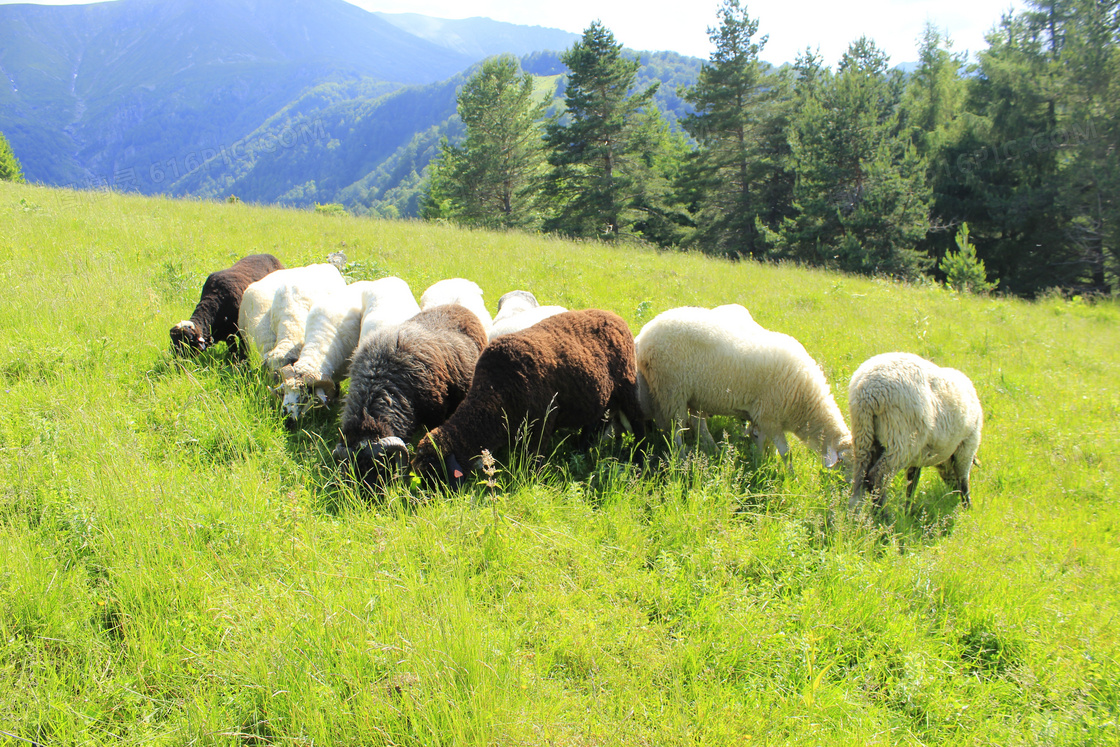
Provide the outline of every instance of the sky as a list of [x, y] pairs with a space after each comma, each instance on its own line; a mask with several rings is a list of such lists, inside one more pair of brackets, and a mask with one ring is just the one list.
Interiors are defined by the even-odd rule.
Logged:
[[[987, 47], [983, 37], [1013, 5], [1010, 0], [876, 0], [843, 3], [837, 0], [767, 0], [763, 2], [743, 2], [750, 16], [760, 21], [759, 34], [770, 37], [760, 57], [776, 64], [793, 61], [807, 46], [820, 50], [826, 64], [833, 66], [853, 40], [867, 34], [896, 64], [917, 60], [917, 43], [927, 20], [949, 35], [955, 51], [975, 53]], [[719, 0], [564, 0], [557, 2], [526, 2], [522, 0], [349, 0], [363, 8], [391, 13], [410, 12], [443, 18], [485, 17], [519, 24], [545, 26], [580, 33], [594, 20], [600, 20], [625, 47], [641, 50], [670, 50], [705, 59], [713, 52], [707, 29], [716, 26]], [[1022, 9], [1021, 0], [1013, 8]]]
[[[820, 51], [827, 65], [833, 66], [851, 42], [866, 34], [897, 64], [917, 60], [917, 43], [927, 20], [953, 40], [953, 51], [975, 53], [986, 47], [984, 36], [1007, 10], [1022, 10], [1023, 0], [873, 0], [848, 4], [837, 0], [770, 0], [745, 4], [749, 15], [760, 22], [759, 34], [770, 37], [760, 57], [775, 64], [792, 61], [807, 47]], [[592, 21], [600, 20], [625, 47], [646, 51], [670, 50], [707, 60], [712, 50], [707, 29], [716, 25], [719, 0], [562, 0], [558, 2], [535, 2], [523, 0], [348, 0], [364, 9], [392, 13], [415, 13], [442, 18], [488, 17], [499, 21], [556, 28], [580, 34]], [[73, 4], [73, 0], [45, 0], [39, 4]], [[0, 0], [1, 5], [14, 0]]]

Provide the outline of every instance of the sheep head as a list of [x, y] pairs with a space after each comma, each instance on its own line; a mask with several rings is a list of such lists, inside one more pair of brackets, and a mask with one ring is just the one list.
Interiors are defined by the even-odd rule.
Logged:
[[366, 439], [351, 447], [343, 441], [338, 442], [332, 454], [342, 470], [351, 470], [360, 481], [372, 490], [376, 490], [405, 473], [408, 463], [408, 447], [400, 437], [391, 436], [378, 439]]
[[444, 453], [432, 438], [434, 431], [421, 438], [411, 462], [412, 470], [430, 485], [445, 483], [454, 488], [460, 487], [465, 480], [466, 474], [457, 459], [455, 454], [450, 452]]
[[282, 407], [289, 424], [293, 425], [305, 414], [314, 407], [327, 406], [335, 399], [337, 392], [336, 384], [330, 378], [317, 378], [304, 374], [297, 373], [294, 365], [289, 364], [282, 367], [278, 372], [281, 382], [276, 394], [282, 399]]
[[846, 433], [840, 439], [833, 443], [828, 445], [823, 457], [823, 463], [826, 468], [831, 469], [842, 467], [851, 463], [852, 439], [850, 433]]
[[178, 323], [170, 329], [170, 337], [174, 351], [180, 353], [201, 352], [214, 343], [212, 337], [201, 330], [191, 321], [185, 320]]

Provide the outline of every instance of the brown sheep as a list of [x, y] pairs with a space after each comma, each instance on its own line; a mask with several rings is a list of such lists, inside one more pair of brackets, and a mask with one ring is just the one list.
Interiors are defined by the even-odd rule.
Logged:
[[335, 459], [345, 468], [351, 464], [359, 477], [372, 489], [389, 476], [385, 462], [397, 461], [397, 467], [403, 467], [407, 458], [407, 443], [422, 429], [430, 429], [442, 424], [463, 400], [471, 384], [476, 361], [486, 342], [486, 332], [475, 313], [458, 304], [447, 304], [430, 308], [395, 326], [374, 333], [359, 345], [350, 368], [350, 386], [342, 412], [342, 438], [334, 450]]
[[169, 332], [174, 350], [182, 353], [201, 351], [220, 341], [225, 341], [229, 351], [234, 357], [243, 360], [247, 356], [238, 328], [239, 309], [244, 291], [248, 286], [273, 272], [284, 268], [278, 259], [270, 254], [255, 254], [244, 257], [229, 268], [211, 273], [204, 282], [200, 299], [190, 319], [177, 323]]
[[510, 428], [516, 430], [524, 421], [530, 424], [530, 444], [538, 449], [546, 443], [556, 428], [582, 429], [585, 434], [602, 427], [607, 410], [622, 414], [640, 439], [644, 434], [637, 394], [633, 336], [623, 319], [612, 312], [594, 309], [564, 312], [548, 318], [527, 329], [497, 338], [484, 349], [476, 366], [472, 385], [463, 403], [445, 423], [421, 438], [412, 461], [413, 470], [426, 479], [446, 477], [456, 484], [464, 475], [458, 459], [463, 458], [470, 464], [485, 449], [494, 452], [510, 443]]

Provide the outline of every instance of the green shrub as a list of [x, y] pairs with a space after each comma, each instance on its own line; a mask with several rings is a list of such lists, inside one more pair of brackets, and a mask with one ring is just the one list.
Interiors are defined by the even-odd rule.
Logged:
[[948, 252], [939, 264], [939, 269], [946, 274], [946, 284], [955, 291], [979, 294], [985, 294], [996, 288], [998, 281], [989, 283], [983, 261], [977, 258], [975, 248], [969, 240], [969, 231], [967, 223], [962, 223], [956, 237], [956, 242], [959, 248], [958, 252]]
[[6, 138], [0, 132], [0, 180], [19, 182], [25, 181], [20, 164], [9, 144]]

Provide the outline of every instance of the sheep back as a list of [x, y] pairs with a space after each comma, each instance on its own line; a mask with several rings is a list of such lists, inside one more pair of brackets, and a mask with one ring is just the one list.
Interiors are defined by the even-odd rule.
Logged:
[[499, 298], [497, 311], [493, 319], [494, 323], [540, 305], [534, 294], [526, 290], [513, 290], [504, 294]]
[[750, 421], [764, 437], [783, 445], [785, 432], [792, 432], [821, 454], [842, 454], [850, 448], [850, 434], [821, 369], [799, 341], [788, 335], [767, 330], [752, 320], [744, 308], [723, 307], [720, 312], [696, 307], [684, 307], [663, 312], [644, 326], [635, 340], [636, 361], [648, 392], [648, 405], [659, 427], [666, 430], [684, 422], [690, 411], [710, 415], [727, 415]]
[[401, 278], [391, 276], [372, 281], [365, 285], [362, 295], [362, 315], [360, 339], [364, 339], [382, 327], [394, 326], [416, 315], [420, 309], [407, 283]]
[[479, 286], [472, 281], [461, 278], [453, 278], [438, 281], [425, 290], [419, 304], [422, 311], [440, 305], [459, 304], [474, 312], [487, 332], [493, 322], [483, 300], [483, 292]]
[[491, 342], [483, 351], [476, 366], [474, 380], [464, 401], [447, 422], [421, 439], [412, 462], [415, 470], [430, 477], [441, 475], [444, 457], [474, 459], [485, 449], [495, 451], [510, 444], [510, 430], [526, 422], [531, 425], [530, 446], [538, 448], [546, 442], [555, 428], [594, 428], [600, 426], [608, 409], [618, 411], [627, 416], [641, 437], [641, 413], [637, 398], [633, 337], [624, 320], [612, 312], [594, 309], [556, 314], [523, 331], [511, 333]]
[[255, 254], [244, 257], [229, 268], [210, 273], [204, 282], [199, 301], [189, 319], [178, 323], [170, 331], [170, 337], [174, 348], [179, 351], [201, 350], [224, 340], [234, 357], [244, 358], [245, 353], [240, 341], [238, 319], [243, 294], [248, 286], [275, 271], [284, 269], [282, 263], [272, 254]]
[[554, 306], [541, 306], [528, 308], [515, 314], [511, 314], [500, 318], [496, 317], [494, 322], [489, 331], [489, 339], [492, 341], [499, 337], [528, 328], [549, 317], [568, 311], [565, 307], [552, 305]]
[[869, 358], [853, 374], [849, 387], [849, 412], [852, 424], [853, 448], [853, 502], [857, 502], [867, 479], [881, 502], [883, 489], [899, 470], [938, 466], [947, 482], [961, 490], [963, 504], [968, 505], [970, 468], [979, 446], [983, 421], [983, 412], [974, 386], [968, 377], [958, 370], [939, 366], [916, 355], [905, 353], [886, 353]]

